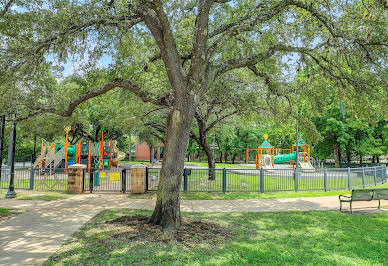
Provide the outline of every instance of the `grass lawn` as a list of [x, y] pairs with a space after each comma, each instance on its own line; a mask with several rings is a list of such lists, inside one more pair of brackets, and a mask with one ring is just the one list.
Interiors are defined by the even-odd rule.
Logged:
[[[66, 194], [58, 192], [47, 192], [35, 191], [25, 190], [27, 191], [20, 190], [16, 190], [17, 196], [14, 200], [42, 200], [49, 201], [62, 199], [67, 198], [73, 196], [70, 194]], [[8, 189], [0, 189], [0, 200], [5, 200], [5, 194], [7, 193]]]
[[22, 213], [20, 212], [22, 211], [18, 211], [14, 209], [8, 208], [1, 208], [0, 206], [0, 222], [10, 217], [11, 216], [18, 214]]
[[138, 164], [145, 163], [149, 163], [149, 159], [148, 161], [142, 160], [138, 160], [140, 161], [120, 161], [121, 164]]
[[[182, 200], [221, 200], [244, 199], [259, 199], [282, 198], [312, 197], [331, 196], [347, 194], [351, 194], [351, 190], [333, 190], [331, 191], [301, 191], [297, 192], [291, 191], [267, 192], [263, 193], [253, 192], [254, 193], [242, 192], [219, 193], [209, 192], [182, 192]], [[129, 194], [127, 198], [147, 199], [156, 198], [156, 192], [150, 192], [143, 194]], [[388, 181], [382, 185], [367, 187], [368, 188], [388, 188]]]
[[[243, 164], [222, 163], [216, 163], [216, 168], [231, 168], [248, 169], [256, 169], [256, 167], [254, 166], [247, 166]], [[195, 162], [185, 162], [185, 166], [188, 167], [192, 166], [196, 166], [200, 165], [202, 167], [208, 168], [208, 162], [197, 162], [193, 161]]]
[[[249, 169], [255, 169], [257, 168], [253, 166], [245, 166], [244, 164], [240, 164], [222, 163], [216, 163], [216, 168], [230, 168]], [[198, 162], [192, 161], [190, 162], [185, 162], [185, 166], [187, 167], [194, 166], [199, 166], [207, 168], [208, 167], [208, 163], [204, 161]], [[149, 161], [146, 161], [141, 160], [137, 161], [122, 161], [119, 163], [126, 164], [140, 164], [144, 163], [145, 164], [149, 164]]]
[[184, 213], [184, 223], [179, 231], [164, 231], [159, 227], [146, 224], [146, 220], [150, 212], [123, 209], [103, 211], [83, 227], [55, 254], [44, 265], [183, 265], [245, 265], [254, 264], [281, 265], [290, 264], [331, 265], [335, 264], [348, 265], [386, 265], [388, 258], [386, 247], [388, 246], [388, 212], [365, 215], [352, 215], [331, 211], [320, 211], [265, 213]]
[[10, 216], [10, 215], [14, 214], [14, 210], [10, 208], [1, 208], [0, 206], [0, 219], [4, 217]]

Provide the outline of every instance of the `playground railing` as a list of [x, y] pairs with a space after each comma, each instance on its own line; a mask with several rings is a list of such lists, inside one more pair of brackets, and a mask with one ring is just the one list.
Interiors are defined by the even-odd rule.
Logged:
[[[387, 170], [385, 164], [367, 167], [351, 168], [338, 168], [294, 169], [289, 168], [279, 169], [231, 169], [185, 168], [182, 178], [182, 192], [270, 192], [285, 191], [338, 190], [359, 188], [381, 184], [387, 181]], [[68, 169], [36, 168], [16, 167], [14, 177], [14, 184], [16, 189], [32, 189], [46, 191], [67, 191]], [[111, 169], [85, 169], [83, 177], [84, 191], [107, 192], [130, 192], [130, 169], [113, 168]], [[160, 168], [146, 168], [146, 175], [145, 186], [150, 191], [157, 190], [160, 178]], [[10, 175], [10, 169], [2, 167], [1, 171], [0, 188], [5, 189], [9, 187]]]
[[[14, 176], [14, 184], [15, 188], [19, 188], [28, 189], [30, 186], [30, 169], [22, 166], [17, 166], [19, 167], [15, 167]], [[0, 177], [0, 188], [4, 189], [9, 188], [9, 183], [11, 175], [11, 169], [8, 167], [3, 167], [1, 168]]]
[[115, 192], [119, 191], [123, 192], [130, 191], [130, 169], [117, 168], [103, 169], [93, 168], [88, 169], [84, 169], [84, 191], [97, 192]]
[[56, 168], [34, 168], [30, 171], [29, 188], [40, 191], [56, 191], [63, 192], [67, 191], [68, 179], [68, 169], [60, 168], [54, 169]]
[[[183, 175], [182, 191], [187, 192], [268, 192], [287, 191], [340, 190], [358, 188], [377, 185], [386, 182], [387, 178], [386, 165], [377, 165], [379, 166], [355, 168], [328, 168], [306, 169], [274, 169], [216, 169], [198, 168], [194, 169], [186, 168]], [[160, 174], [160, 168], [148, 168], [148, 190], [157, 190]]]

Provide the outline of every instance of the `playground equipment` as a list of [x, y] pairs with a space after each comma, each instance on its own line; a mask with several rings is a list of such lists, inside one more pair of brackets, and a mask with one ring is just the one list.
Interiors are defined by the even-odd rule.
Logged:
[[[275, 167], [275, 164], [289, 162], [294, 169], [295, 163], [297, 160], [300, 168], [305, 169], [314, 169], [310, 161], [310, 145], [306, 144], [304, 140], [300, 136], [298, 143], [294, 143], [290, 149], [277, 149], [273, 147], [267, 140], [268, 136], [266, 133], [264, 136], [264, 141], [259, 147], [255, 148], [246, 148], [246, 164], [248, 164], [249, 151], [256, 150], [257, 152], [255, 159], [256, 168], [270, 169]], [[302, 147], [303, 152], [299, 152], [298, 157], [295, 150], [298, 145], [299, 151]], [[291, 152], [286, 154], [279, 154], [283, 151]], [[274, 155], [278, 154], [280, 155]]]
[[104, 141], [104, 134], [102, 130], [101, 141], [95, 142], [83, 140], [79, 143], [75, 145], [68, 145], [68, 133], [71, 129], [66, 128], [66, 143], [58, 145], [52, 143], [48, 145], [42, 144], [40, 157], [35, 161], [34, 166], [36, 168], [47, 168], [58, 169], [63, 168], [65, 169], [74, 164], [86, 164], [88, 169], [109, 169], [113, 167], [119, 167], [120, 161], [125, 158], [125, 153], [118, 150], [116, 141], [108, 140], [110, 141]]

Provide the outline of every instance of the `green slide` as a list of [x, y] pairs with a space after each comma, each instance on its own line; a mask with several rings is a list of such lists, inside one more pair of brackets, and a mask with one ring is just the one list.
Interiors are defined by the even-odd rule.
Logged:
[[296, 152], [293, 153], [281, 155], [278, 155], [274, 157], [274, 162], [275, 164], [280, 163], [292, 161], [296, 161]]

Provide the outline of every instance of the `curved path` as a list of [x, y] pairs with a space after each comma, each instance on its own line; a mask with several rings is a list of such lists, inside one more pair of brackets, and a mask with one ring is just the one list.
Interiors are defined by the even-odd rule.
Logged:
[[[27, 211], [0, 223], [0, 265], [35, 265], [43, 263], [51, 255], [60, 248], [63, 242], [67, 239], [85, 223], [100, 211], [110, 208], [124, 208], [152, 210], [155, 202], [149, 199], [128, 199], [126, 195], [118, 194], [90, 194], [76, 195], [68, 199], [47, 202], [43, 201], [0, 200], [0, 207], [19, 208]], [[339, 210], [338, 196], [328, 196], [326, 197], [286, 198], [278, 199], [256, 199], [234, 200], [183, 200], [181, 204], [182, 211], [193, 212], [251, 212], [305, 210]], [[371, 207], [375, 210], [378, 202], [356, 202], [354, 207], [363, 209]], [[382, 205], [388, 205], [388, 201], [383, 201]]]

